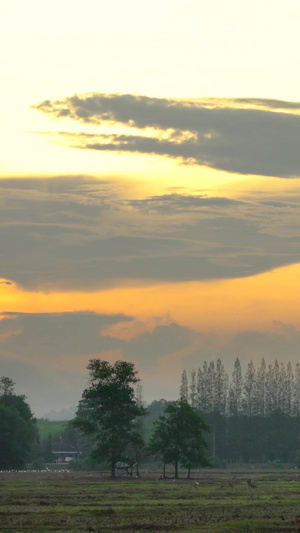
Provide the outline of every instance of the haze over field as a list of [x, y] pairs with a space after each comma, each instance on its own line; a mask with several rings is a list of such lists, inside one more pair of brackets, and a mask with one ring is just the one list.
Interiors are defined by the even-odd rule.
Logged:
[[195, 0], [142, 3], [134, 0], [112, 2], [55, 0], [49, 2], [0, 2], [1, 80], [0, 231], [0, 374], [14, 379], [17, 392], [25, 394], [36, 416], [76, 405], [87, 382], [86, 366], [90, 358], [98, 357], [112, 362], [122, 359], [134, 362], [139, 370], [145, 399], [177, 399], [181, 373], [221, 357], [228, 369], [237, 356], [244, 366], [248, 361], [300, 361], [300, 246], [300, 75], [298, 65], [300, 9], [297, 0], [254, 0], [250, 3]]

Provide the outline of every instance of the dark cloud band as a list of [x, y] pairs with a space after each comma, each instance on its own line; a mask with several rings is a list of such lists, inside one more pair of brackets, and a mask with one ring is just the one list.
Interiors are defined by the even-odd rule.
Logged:
[[74, 177], [38, 179], [0, 179], [0, 189], [2, 204], [0, 212], [0, 279], [7, 284], [13, 281], [30, 290], [92, 290], [119, 284], [129, 280], [134, 283], [138, 280], [157, 281], [179, 281], [204, 280], [249, 276], [280, 266], [299, 262], [300, 206], [295, 197], [282, 196], [275, 201], [265, 195], [261, 199], [240, 201], [224, 197], [209, 197], [200, 194], [168, 193], [140, 199], [129, 197], [120, 197], [117, 183], [80, 176]]
[[[101, 124], [109, 124], [116, 128], [120, 125], [140, 130], [140, 134], [128, 135], [121, 135], [116, 132], [111, 135], [102, 134], [100, 129], [99, 134], [91, 137], [83, 134], [75, 134], [70, 137], [70, 145], [85, 149], [152, 154], [174, 158], [180, 158], [188, 163], [201, 165], [236, 173], [273, 176], [290, 178], [300, 176], [300, 115], [296, 114], [300, 107], [300, 103], [261, 99], [244, 99], [197, 101], [184, 101], [167, 99], [151, 98], [143, 96], [94, 93], [80, 96], [76, 95], [57, 101], [46, 100], [35, 106], [36, 109], [59, 119], [67, 118], [101, 128]], [[145, 128], [152, 128], [153, 134], [145, 134]]]

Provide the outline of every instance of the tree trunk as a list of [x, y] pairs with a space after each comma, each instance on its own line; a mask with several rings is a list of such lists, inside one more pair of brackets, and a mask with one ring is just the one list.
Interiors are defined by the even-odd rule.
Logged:
[[174, 478], [177, 479], [178, 479], [178, 461], [176, 458], [174, 466], [175, 468], [175, 473]]
[[111, 459], [111, 476], [109, 476], [113, 479], [117, 478], [116, 477], [115, 471], [116, 465], [116, 460], [114, 455], [112, 452]]
[[163, 477], [165, 480], [166, 474], [166, 464], [164, 461], [163, 466]]
[[191, 468], [188, 468], [188, 472], [187, 479], [190, 479], [190, 476]]

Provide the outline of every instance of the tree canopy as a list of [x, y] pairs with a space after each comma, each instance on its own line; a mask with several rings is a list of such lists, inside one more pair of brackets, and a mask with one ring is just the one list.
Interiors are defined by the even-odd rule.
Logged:
[[98, 359], [91, 359], [87, 368], [90, 372], [90, 386], [84, 390], [80, 404], [74, 424], [78, 426], [83, 433], [95, 435], [95, 448], [93, 454], [100, 460], [108, 460], [111, 468], [111, 476], [115, 478], [116, 463], [125, 457], [128, 449], [141, 447], [143, 443], [136, 426], [137, 419], [145, 414], [145, 410], [136, 400], [134, 386], [139, 380], [133, 363], [118, 360], [113, 366], [109, 362]]
[[210, 431], [208, 426], [197, 412], [184, 398], [180, 398], [180, 400], [170, 403], [165, 410], [164, 415], [160, 417], [155, 423], [155, 429], [150, 442], [150, 449], [155, 453], [160, 453], [164, 464], [169, 463], [174, 464], [175, 472], [175, 478], [178, 478], [178, 467], [179, 463], [188, 469], [188, 477], [192, 467], [209, 465], [204, 452], [206, 445], [203, 435], [203, 431]]
[[14, 383], [8, 378], [0, 378], [0, 469], [14, 469], [23, 467], [29, 453], [32, 442], [37, 436], [36, 421], [32, 414], [29, 406], [25, 400], [24, 396], [15, 395], [13, 389]]
[[241, 461], [274, 462], [293, 462], [298, 455], [299, 447], [300, 415], [300, 362], [296, 362], [294, 369], [291, 362], [281, 362], [275, 359], [273, 363], [267, 363], [263, 357], [256, 366], [252, 360], [248, 361], [243, 370], [240, 360], [236, 357], [231, 375], [227, 374], [221, 359], [207, 363], [205, 360], [196, 373], [196, 381], [193, 370], [188, 377], [183, 371], [182, 378], [187, 384], [189, 402], [194, 405], [204, 419], [210, 426], [212, 431], [208, 443], [209, 455], [213, 457], [216, 465], [220, 461], [237, 462]]
[[14, 394], [14, 388], [15, 384], [11, 378], [3, 376], [3, 377], [0, 378], [0, 395], [10, 395]]

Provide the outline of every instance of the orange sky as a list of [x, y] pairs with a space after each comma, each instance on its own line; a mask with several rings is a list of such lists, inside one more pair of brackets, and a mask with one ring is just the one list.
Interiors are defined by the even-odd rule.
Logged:
[[300, 348], [299, 290], [300, 184], [300, 121], [298, 53], [300, 12], [297, 0], [243, 3], [232, 0], [226, 2], [153, 0], [146, 10], [137, 0], [102, 5], [96, 0], [88, 0], [83, 6], [70, 1], [45, 3], [29, 0], [16, 9], [13, 2], [0, 5], [1, 78], [0, 231], [0, 372], [16, 381], [19, 393], [25, 393], [38, 414], [76, 405], [87, 379], [86, 365], [90, 357], [133, 359], [139, 368], [146, 398], [177, 396], [182, 369], [197, 368], [206, 359], [222, 358], [229, 368], [237, 354], [245, 367], [250, 358], [297, 362]]
[[86, 311], [92, 311], [103, 314], [121, 314], [133, 316], [135, 320], [130, 327], [121, 323], [106, 328], [105, 334], [122, 338], [133, 338], [142, 332], [137, 322], [142, 321], [146, 330], [150, 330], [160, 323], [168, 324], [173, 320], [179, 324], [197, 331], [211, 331], [236, 332], [246, 329], [266, 330], [271, 329], [273, 321], [282, 321], [300, 327], [299, 305], [300, 289], [300, 263], [258, 275], [240, 279], [199, 282], [134, 285], [90, 292], [53, 292], [49, 293], [26, 291], [15, 285], [0, 285], [1, 305], [0, 312], [39, 313], [56, 313]]

